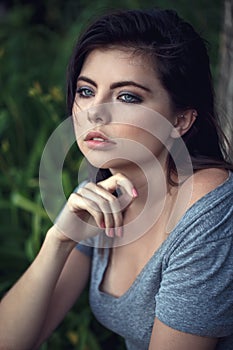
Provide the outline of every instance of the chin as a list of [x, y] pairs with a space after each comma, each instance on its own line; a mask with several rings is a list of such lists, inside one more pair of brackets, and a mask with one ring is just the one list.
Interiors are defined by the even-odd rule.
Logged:
[[129, 160], [123, 159], [108, 159], [110, 160], [105, 159], [105, 160], [101, 157], [100, 156], [98, 160], [97, 158], [99, 157], [86, 157], [86, 158], [91, 165], [97, 168], [106, 169], [112, 168], [112, 169], [116, 168], [115, 169], [123, 168], [129, 165]]

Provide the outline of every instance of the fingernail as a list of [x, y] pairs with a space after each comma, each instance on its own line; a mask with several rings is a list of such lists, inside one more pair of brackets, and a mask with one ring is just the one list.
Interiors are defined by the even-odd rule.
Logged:
[[109, 237], [114, 237], [114, 232], [113, 228], [110, 228], [106, 230], [106, 235]]
[[103, 220], [100, 225], [102, 227], [100, 228], [105, 228], [105, 224]]
[[123, 231], [121, 227], [118, 227], [117, 230], [117, 235], [118, 237], [122, 237], [123, 235]]
[[138, 194], [135, 188], [132, 189], [132, 194], [135, 199], [138, 195]]

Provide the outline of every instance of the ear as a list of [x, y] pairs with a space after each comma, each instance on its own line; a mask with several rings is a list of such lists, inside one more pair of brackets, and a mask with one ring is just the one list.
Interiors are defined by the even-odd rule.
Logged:
[[192, 126], [196, 119], [198, 115], [196, 110], [190, 109], [189, 110], [185, 110], [184, 113], [177, 116], [174, 124], [174, 128], [172, 129], [171, 136], [173, 138], [178, 138], [184, 135]]

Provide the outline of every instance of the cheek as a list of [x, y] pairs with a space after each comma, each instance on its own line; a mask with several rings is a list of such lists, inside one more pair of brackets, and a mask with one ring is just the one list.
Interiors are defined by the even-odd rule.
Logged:
[[79, 126], [83, 124], [87, 117], [87, 111], [86, 107], [85, 110], [82, 105], [80, 103], [78, 99], [76, 98], [73, 105], [72, 109], [72, 113], [73, 121], [79, 125]]
[[149, 132], [141, 128], [130, 126], [131, 127], [124, 126], [124, 128], [122, 128], [121, 132], [122, 133], [118, 132], [119, 137], [121, 137], [126, 140], [125, 141], [125, 147], [127, 147], [127, 139], [135, 141], [143, 146], [150, 151], [156, 156], [160, 154], [164, 149], [170, 149], [172, 140], [170, 137], [171, 131], [171, 127], [167, 128], [167, 127], [162, 130], [161, 128], [158, 128], [158, 130], [151, 128], [151, 132]]
[[161, 141], [161, 143], [166, 144], [167, 140], [170, 136], [173, 128], [170, 118], [165, 117], [161, 114], [154, 110], [143, 107], [137, 106], [139, 107], [134, 107], [133, 112], [130, 119], [126, 115], [121, 114], [124, 118], [123, 122], [129, 123], [131, 125], [129, 126], [124, 125], [122, 128], [122, 135], [127, 135], [131, 138], [135, 139], [136, 138], [142, 142], [146, 142], [148, 137], [152, 142], [153, 138], [157, 139]]
[[77, 142], [78, 142], [84, 138], [87, 132], [91, 130], [93, 127], [88, 124], [87, 117], [87, 112], [85, 111], [80, 112], [78, 109], [73, 109], [72, 119], [75, 136]]
[[168, 148], [168, 142], [162, 142], [159, 139], [148, 133], [145, 132], [138, 135], [137, 142], [144, 146], [144, 148], [152, 153], [155, 157], [159, 157], [159, 156], [162, 152]]

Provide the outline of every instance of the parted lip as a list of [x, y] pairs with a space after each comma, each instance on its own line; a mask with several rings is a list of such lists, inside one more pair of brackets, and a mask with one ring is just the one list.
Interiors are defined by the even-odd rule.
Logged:
[[110, 141], [108, 137], [101, 132], [97, 131], [91, 131], [93, 132], [89, 132], [84, 139], [84, 141], [94, 140], [92, 139], [97, 138], [98, 138], [102, 139], [106, 141]]

